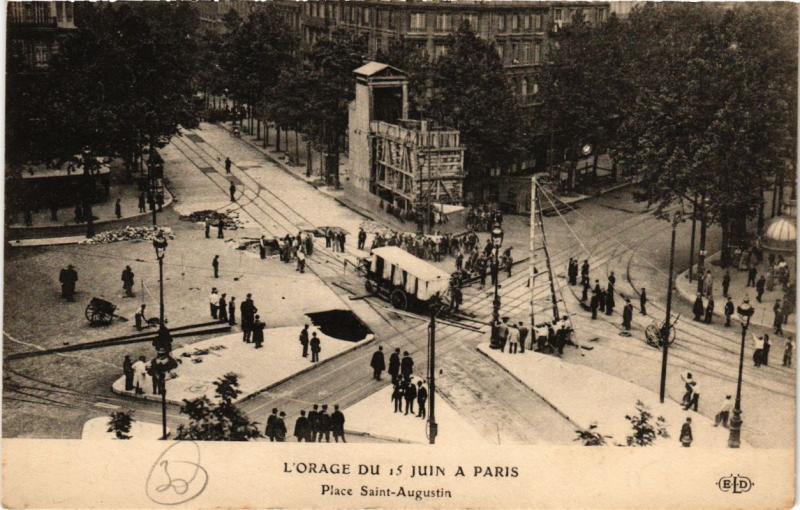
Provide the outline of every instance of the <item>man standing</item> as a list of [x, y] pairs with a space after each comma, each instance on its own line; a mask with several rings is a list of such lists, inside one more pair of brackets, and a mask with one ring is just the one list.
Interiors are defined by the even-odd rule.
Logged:
[[640, 313], [643, 315], [647, 315], [646, 306], [647, 300], [646, 291], [645, 287], [641, 289], [640, 298]]
[[760, 304], [762, 301], [762, 297], [765, 290], [765, 285], [766, 281], [764, 276], [762, 275], [761, 275], [758, 280], [756, 284], [757, 300]]
[[713, 297], [709, 296], [707, 305], [705, 311], [705, 315], [704, 322], [707, 324], [711, 324], [713, 315], [714, 307], [714, 301]]
[[609, 289], [613, 291], [614, 287], [615, 287], [616, 279], [614, 272], [615, 271], [611, 271], [609, 277], [608, 275]]
[[252, 326], [252, 333], [253, 343], [255, 344], [255, 348], [258, 349], [262, 348], [263, 343], [264, 339], [264, 333], [265, 323], [260, 320], [260, 316], [256, 314], [253, 321]]
[[327, 405], [322, 405], [322, 410], [317, 414], [318, 424], [318, 436], [317, 441], [321, 442], [324, 435], [326, 442], [330, 442], [331, 419], [327, 412]]
[[297, 442], [301, 442], [308, 439], [309, 430], [309, 426], [308, 419], [305, 415], [305, 410], [301, 410], [300, 415], [296, 420], [293, 434], [296, 438]]
[[764, 340], [763, 336], [754, 336], [754, 346], [753, 359], [755, 367], [760, 367], [762, 363], [764, 346]]
[[732, 407], [731, 395], [727, 395], [720, 408], [719, 412], [715, 416], [715, 427], [719, 427], [720, 423], [724, 426], [722, 427], [728, 428], [728, 421], [729, 417]]
[[793, 344], [792, 337], [788, 337], [785, 344], [785, 348], [783, 358], [783, 363], [782, 363], [784, 367], [792, 367], [793, 349]]
[[590, 285], [589, 278], [585, 276], [584, 276], [581, 283], [582, 285], [582, 291], [581, 302], [585, 303], [588, 298], [588, 293], [590, 289]]
[[629, 298], [625, 298], [626, 303], [623, 309], [623, 329], [630, 332], [633, 313], [633, 307], [631, 303]]
[[213, 277], [218, 279], [219, 275], [219, 256], [215, 255], [212, 261]]
[[270, 442], [275, 442], [275, 425], [278, 418], [278, 409], [273, 407], [272, 413], [268, 416], [265, 429], [265, 435], [269, 438]]
[[144, 356], [140, 356], [138, 360], [133, 363], [132, 367], [134, 374], [134, 379], [135, 393], [139, 395], [144, 393], [145, 382], [147, 370], [146, 360]]
[[381, 373], [385, 368], [385, 361], [383, 351], [383, 347], [379, 346], [377, 351], [373, 354], [370, 365], [373, 370], [373, 379], [380, 380]]
[[210, 232], [211, 222], [209, 217], [205, 217], [204, 224], [205, 238], [210, 238]]
[[359, 227], [358, 238], [358, 249], [360, 250], [364, 250], [367, 236], [366, 232], [364, 231], [363, 227]]
[[223, 231], [224, 229], [224, 223], [222, 218], [219, 218], [217, 222], [217, 238], [220, 239], [224, 239]]
[[582, 265], [581, 270], [581, 274], [582, 278], [584, 276], [588, 277], [589, 275], [590, 265], [589, 267], [588, 259], [585, 259]]
[[773, 325], [775, 334], [783, 336], [782, 326], [783, 324], [783, 312], [780, 300], [776, 300], [774, 307], [773, 305], [774, 318]]
[[390, 355], [388, 368], [388, 372], [391, 377], [392, 383], [396, 385], [399, 381], [400, 365], [400, 349], [396, 348], [394, 352]]
[[749, 287], [755, 286], [756, 283], [756, 279], [757, 271], [756, 267], [751, 265], [748, 271], [748, 278], [746, 286]]
[[308, 324], [305, 324], [303, 329], [301, 331], [299, 338], [302, 348], [302, 357], [308, 357], [309, 336], [308, 331]]
[[260, 259], [264, 260], [266, 257], [266, 240], [264, 235], [262, 234], [259, 241], [259, 253]]
[[705, 308], [703, 304], [702, 298], [700, 293], [697, 293], [696, 299], [693, 305], [693, 310], [694, 320], [700, 322], [703, 315]]
[[121, 199], [119, 198], [118, 197], [115, 203], [115, 215], [117, 219], [121, 219], [122, 215], [121, 206]]
[[699, 397], [699, 386], [696, 379], [692, 379], [687, 385], [691, 385], [691, 395], [689, 398], [688, 403], [684, 406], [684, 410], [689, 410], [691, 407], [696, 413], [698, 411]]
[[122, 273], [121, 278], [123, 284], [123, 288], [125, 292], [125, 297], [134, 297], [134, 293], [132, 291], [134, 284], [134, 274], [130, 266], [126, 266]]
[[209, 296], [209, 301], [211, 317], [214, 319], [218, 319], [218, 306], [220, 297], [217, 291], [217, 287], [213, 287], [211, 293]]
[[296, 254], [297, 258], [297, 264], [296, 271], [299, 271], [303, 275], [304, 271], [306, 257], [304, 252], [303, 249], [298, 249]]
[[61, 284], [62, 292], [62, 297], [71, 302], [74, 301], [75, 285], [78, 280], [78, 275], [73, 265], [69, 264], [67, 268], [60, 270], [59, 280]]
[[236, 200], [235, 195], [236, 191], [236, 187], [234, 182], [232, 180], [229, 187], [230, 198], [231, 202], [235, 202]]
[[682, 426], [679, 439], [683, 447], [690, 447], [693, 440], [692, 434], [691, 423], [691, 417], [687, 417], [685, 422]]
[[138, 202], [138, 207], [139, 213], [145, 213], [146, 211], [146, 205], [145, 192], [143, 191], [139, 193]]
[[231, 296], [228, 306], [228, 323], [232, 326], [236, 324], [235, 319], [236, 306], [235, 303], [235, 297]]
[[597, 320], [597, 314], [599, 306], [599, 294], [596, 290], [592, 296], [590, 301], [590, 305], [592, 316], [591, 315], [592, 320]]
[[279, 442], [284, 442], [286, 437], [287, 429], [285, 423], [285, 412], [281, 411], [278, 418], [275, 421], [274, 428], [274, 432], [275, 440]]
[[[519, 321], [518, 325], [519, 335], [519, 352], [523, 354], [525, 350], [525, 346], [529, 331], [525, 326], [523, 322]], [[577, 265], [576, 268], [577, 271]]]
[[311, 410], [308, 415], [308, 433], [307, 442], [315, 442], [317, 438], [317, 434], [319, 430], [319, 408], [318, 404], [314, 404]]
[[[311, 354], [312, 354], [311, 358], [311, 362], [315, 363], [319, 361], [319, 354], [321, 350], [320, 340], [317, 336], [316, 332], [313, 332], [310, 340]], [[325, 407], [323, 405], [323, 410]]]
[[519, 331], [514, 323], [511, 323], [508, 328], [508, 336], [509, 354], [517, 353], [518, 349], [519, 337]]
[[413, 371], [414, 362], [407, 351], [404, 351], [402, 361], [401, 359], [400, 368], [401, 374], [403, 378], [406, 382], [409, 382]]
[[731, 323], [731, 317], [734, 312], [734, 305], [730, 297], [728, 297], [724, 307], [724, 314], [726, 319], [725, 323], [725, 327], [729, 327]]
[[226, 157], [225, 162], [225, 166], [226, 174], [230, 174], [231, 172], [231, 167], [232, 163], [229, 157]]
[[509, 317], [503, 317], [501, 321], [497, 325], [496, 329], [498, 337], [498, 343], [500, 351], [504, 353], [504, 349], [509, 337], [509, 330], [507, 322]]
[[480, 286], [482, 290], [485, 287], [487, 271], [487, 260], [484, 256], [480, 256], [478, 260], [478, 269], [480, 280]]
[[606, 307], [606, 315], [613, 315], [613, 310], [615, 306], [614, 291], [613, 284], [609, 281], [607, 293], [605, 297]]
[[417, 397], [417, 393], [416, 386], [410, 381], [406, 381], [406, 388], [404, 393], [404, 397], [406, 402], [405, 415], [409, 415], [409, 411], [413, 416], [414, 412], [414, 402]]
[[337, 403], [334, 407], [334, 411], [332, 414], [330, 420], [334, 439], [337, 444], [340, 437], [342, 442], [346, 443], [344, 432], [344, 428], [345, 418], [343, 414], [339, 409], [339, 405]]
[[428, 397], [428, 393], [427, 389], [423, 385], [422, 381], [418, 381], [417, 397], [418, 409], [418, 417], [422, 418], [426, 418], [426, 402]]
[[248, 293], [245, 300], [240, 304], [241, 320], [241, 325], [243, 333], [243, 341], [246, 343], [250, 343], [251, 339], [252, 325], [254, 320], [254, 316], [257, 310], [253, 302], [251, 295]]
[[402, 412], [402, 403], [404, 390], [399, 383], [393, 383], [393, 391], [391, 397], [394, 408], [394, 413]]
[[723, 296], [727, 298], [728, 297], [728, 293], [731, 280], [729, 270], [726, 270], [722, 280], [722, 284]]
[[228, 312], [227, 314], [228, 309], [226, 297], [226, 293], [222, 293], [220, 298], [218, 302], [218, 318], [220, 322], [228, 323]]

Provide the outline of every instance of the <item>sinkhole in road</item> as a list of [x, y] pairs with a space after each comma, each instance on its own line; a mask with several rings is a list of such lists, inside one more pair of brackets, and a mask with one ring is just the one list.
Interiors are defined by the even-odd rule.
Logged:
[[353, 342], [357, 342], [362, 340], [373, 332], [354, 314], [348, 310], [328, 310], [325, 311], [306, 314], [311, 320], [325, 335], [342, 340]]

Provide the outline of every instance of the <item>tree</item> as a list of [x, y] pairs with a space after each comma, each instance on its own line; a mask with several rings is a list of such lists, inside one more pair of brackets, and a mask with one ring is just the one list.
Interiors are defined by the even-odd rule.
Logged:
[[478, 38], [466, 23], [447, 39], [448, 52], [433, 63], [432, 87], [429, 112], [424, 112], [440, 124], [460, 130], [462, 143], [466, 146], [465, 161], [466, 185], [476, 192], [482, 188], [491, 169], [506, 168], [521, 159], [527, 134], [524, 120], [520, 112], [520, 106], [515, 99], [496, 49], [491, 43]]
[[258, 423], [253, 421], [232, 402], [242, 393], [239, 389], [238, 376], [233, 373], [228, 373], [214, 382], [216, 398], [214, 402], [205, 396], [189, 400], [184, 399], [180, 412], [187, 415], [190, 421], [188, 425], [181, 424], [178, 428], [176, 437], [180, 440], [239, 441], [245, 441], [262, 437], [258, 427]]
[[606, 439], [612, 436], [603, 435], [598, 429], [597, 424], [594, 422], [590, 424], [588, 429], [579, 429], [575, 431], [577, 436], [574, 441], [581, 441], [583, 446], [602, 446], [606, 445]]
[[131, 410], [129, 411], [116, 411], [112, 412], [109, 419], [107, 432], [113, 432], [117, 439], [125, 440], [132, 438], [129, 434], [134, 420], [132, 416], [135, 411]]
[[657, 417], [655, 423], [652, 423], [653, 416], [648, 407], [642, 401], [636, 400], [636, 414], [626, 415], [625, 417], [631, 424], [633, 431], [632, 435], [626, 437], [627, 446], [650, 446], [655, 442], [658, 437], [667, 438], [669, 437], [666, 427], [666, 422], [662, 415]]
[[342, 140], [347, 130], [349, 102], [354, 99], [355, 89], [353, 71], [364, 63], [367, 48], [365, 38], [337, 28], [328, 38], [319, 39], [304, 55], [302, 63], [293, 82], [298, 91], [303, 91], [304, 117], [300, 124], [304, 126], [307, 134], [318, 146], [324, 147], [327, 155], [325, 166], [329, 184], [339, 187], [339, 153], [342, 149]]

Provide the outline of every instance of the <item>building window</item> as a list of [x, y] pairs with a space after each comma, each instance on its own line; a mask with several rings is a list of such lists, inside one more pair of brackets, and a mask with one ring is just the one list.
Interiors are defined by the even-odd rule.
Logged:
[[452, 28], [451, 14], [436, 14], [436, 31], [448, 31]]
[[522, 63], [530, 63], [531, 61], [531, 44], [529, 43], [524, 43], [522, 44], [521, 53], [521, 59], [520, 59]]
[[500, 15], [498, 18], [498, 30], [503, 31], [505, 31], [506, 25], [505, 15]]
[[410, 26], [411, 30], [425, 30], [425, 13], [413, 13], [411, 15]]
[[60, 22], [64, 17], [63, 13], [64, 7], [62, 2], [56, 2], [57, 17]]
[[599, 21], [601, 22], [605, 22], [607, 19], [607, 11], [605, 8], [601, 8], [598, 12], [599, 16]]
[[554, 9], [554, 21], [559, 22], [563, 21], [562, 15], [563, 17], [562, 9]]
[[512, 94], [516, 96], [518, 93], [518, 82], [517, 78], [513, 78], [512, 81]]
[[366, 7], [368, 8], [364, 8], [363, 17], [363, 22], [366, 26], [370, 24], [370, 8]]
[[446, 45], [436, 45], [434, 48], [434, 59], [438, 59], [442, 57], [447, 54], [448, 49]]
[[523, 18], [523, 26], [525, 30], [530, 30], [531, 26], [531, 15], [524, 15]]
[[534, 15], [534, 29], [539, 31], [542, 27], [542, 16], [541, 14], [538, 14]]
[[528, 92], [528, 79], [526, 78], [522, 78], [520, 88], [520, 95], [524, 97], [525, 96], [527, 96]]
[[37, 68], [46, 68], [47, 66], [49, 54], [47, 46], [44, 44], [36, 44], [34, 48], [34, 66]]
[[501, 62], [504, 62], [504, 48], [502, 44], [497, 44], [496, 48]]
[[533, 57], [533, 64], [537, 64], [541, 63], [541, 43], [537, 42], [534, 46]]
[[511, 51], [512, 65], [516, 65], [519, 64], [519, 47], [517, 43], [512, 43], [511, 47]]
[[519, 16], [515, 14], [511, 16], [511, 28], [514, 32], [515, 31], [519, 29]]
[[464, 16], [464, 20], [469, 26], [473, 31], [477, 32], [479, 28], [479, 20], [478, 15], [474, 14], [468, 14]]
[[539, 92], [539, 87], [538, 83], [534, 82], [532, 88], [532, 95], [537, 95]]

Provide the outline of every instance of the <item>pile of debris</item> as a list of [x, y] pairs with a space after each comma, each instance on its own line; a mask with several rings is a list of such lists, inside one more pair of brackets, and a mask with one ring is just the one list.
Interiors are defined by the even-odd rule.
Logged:
[[204, 223], [208, 219], [214, 227], [221, 221], [222, 221], [225, 230], [236, 230], [245, 226], [244, 222], [239, 219], [239, 211], [221, 212], [214, 210], [202, 210], [200, 211], [195, 211], [188, 215], [181, 215], [180, 219], [184, 221], [191, 221], [197, 223]]
[[139, 241], [151, 241], [161, 234], [167, 239], [175, 239], [171, 229], [167, 227], [133, 227], [129, 226], [122, 229], [101, 232], [90, 238], [80, 241], [80, 244], [106, 244], [115, 242], [132, 240]]
[[191, 352], [183, 352], [180, 357], [191, 358], [192, 363], [202, 363], [203, 361], [202, 357], [216, 351], [228, 348], [223, 345], [213, 345], [206, 348], [196, 348]]

